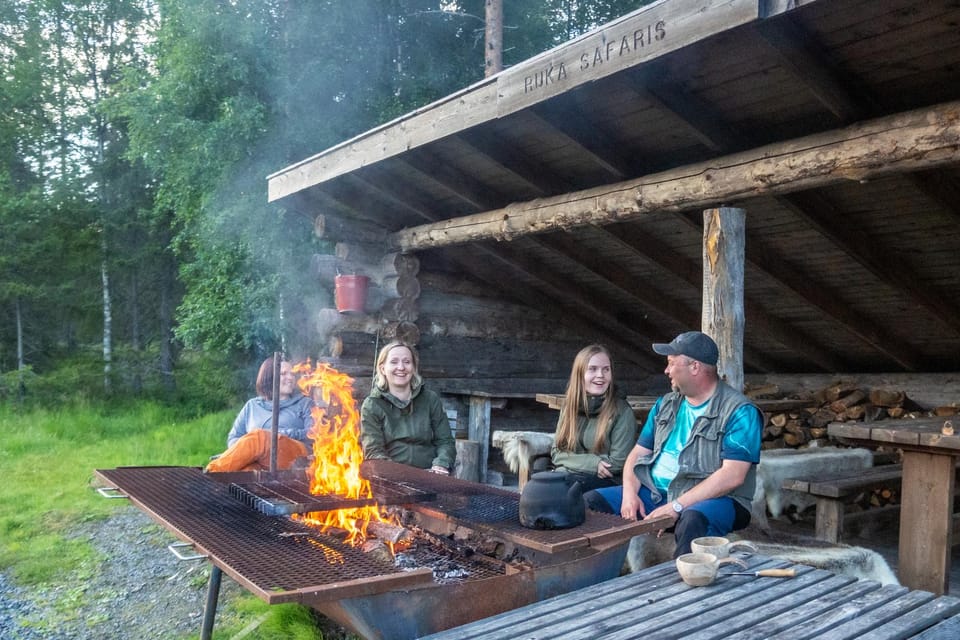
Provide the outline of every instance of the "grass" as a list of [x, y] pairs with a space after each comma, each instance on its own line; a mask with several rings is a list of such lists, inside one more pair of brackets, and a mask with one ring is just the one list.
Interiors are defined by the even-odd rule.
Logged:
[[[211, 454], [221, 450], [235, 411], [223, 411], [198, 417], [184, 417], [181, 411], [146, 401], [126, 408], [109, 408], [82, 403], [67, 407], [40, 408], [18, 411], [0, 404], [0, 468], [4, 469], [5, 482], [0, 483], [0, 569], [20, 585], [41, 590], [57, 584], [80, 584], [97, 563], [96, 552], [86, 541], [69, 538], [68, 533], [79, 522], [108, 518], [122, 500], [105, 500], [92, 487], [93, 469], [123, 466], [169, 465], [202, 466]], [[218, 610], [214, 637], [231, 638], [245, 630], [243, 637], [255, 640], [278, 638], [322, 638], [309, 610], [295, 605], [270, 606], [250, 595]], [[78, 607], [85, 595], [79, 588], [57, 607], [69, 618], [71, 607]], [[251, 620], [263, 619], [251, 629]]]

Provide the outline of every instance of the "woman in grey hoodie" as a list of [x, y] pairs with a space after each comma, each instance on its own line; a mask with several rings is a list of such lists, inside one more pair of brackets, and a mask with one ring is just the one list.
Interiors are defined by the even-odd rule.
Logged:
[[[304, 444], [308, 452], [312, 451], [312, 440], [309, 436], [313, 423], [311, 410], [314, 405], [313, 401], [301, 393], [296, 384], [296, 378], [290, 362], [282, 361], [280, 366], [278, 432]], [[272, 401], [274, 358], [268, 358], [261, 364], [256, 381], [257, 397], [249, 399], [236, 418], [227, 438], [227, 447], [231, 446], [244, 435], [258, 429], [271, 429], [272, 425], [273, 405]]]

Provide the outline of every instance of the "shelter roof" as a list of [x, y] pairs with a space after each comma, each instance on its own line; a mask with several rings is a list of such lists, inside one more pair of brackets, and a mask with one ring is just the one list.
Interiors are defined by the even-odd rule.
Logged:
[[700, 325], [703, 209], [723, 205], [747, 210], [744, 368], [751, 372], [895, 372], [960, 370], [960, 317], [956, 300], [960, 275], [960, 4], [954, 0], [663, 0], [269, 176], [269, 198], [310, 215], [320, 213], [371, 222], [388, 230], [393, 246], [417, 252], [423, 269], [446, 270], [480, 282], [504, 296], [582, 319], [647, 357], [650, 343]]

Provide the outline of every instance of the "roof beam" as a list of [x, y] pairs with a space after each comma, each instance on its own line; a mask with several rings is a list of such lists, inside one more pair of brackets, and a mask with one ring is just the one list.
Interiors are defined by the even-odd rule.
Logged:
[[960, 161], [960, 102], [951, 102], [860, 123], [850, 127], [765, 146], [623, 182], [559, 195], [398, 231], [391, 236], [393, 246], [405, 252], [488, 239], [505, 239], [590, 224], [606, 224], [633, 219], [652, 212], [707, 208], [755, 196], [792, 192], [851, 179], [861, 180], [892, 173], [940, 166]]
[[868, 242], [861, 229], [851, 230], [835, 223], [843, 219], [843, 214], [824, 197], [811, 191], [778, 197], [780, 202], [808, 224], [869, 271], [878, 279], [896, 288], [902, 296], [912, 300], [956, 333], [960, 333], [960, 318], [952, 301], [953, 297], [924, 287], [918, 275], [902, 260], [892, 260], [889, 255], [882, 255], [874, 248], [875, 241]]
[[476, 153], [486, 156], [490, 162], [497, 165], [528, 185], [530, 189], [539, 195], [543, 196], [568, 191], [569, 185], [563, 179], [547, 169], [542, 163], [535, 162], [513, 149], [505, 148], [501, 141], [466, 132], [450, 137], [457, 140], [459, 144], [466, 146]]
[[605, 135], [595, 127], [590, 127], [583, 114], [563, 113], [558, 117], [563, 120], [562, 125], [554, 124], [553, 119], [558, 116], [553, 116], [545, 106], [536, 106], [524, 114], [526, 118], [532, 120], [541, 128], [549, 131], [551, 137], [576, 148], [578, 155], [589, 159], [612, 180], [620, 180], [635, 175], [630, 171], [629, 164], [620, 158], [620, 154], [612, 145], [604, 143]]
[[[663, 291], [657, 289], [649, 281], [641, 282], [631, 276], [617, 264], [585, 249], [581, 244], [566, 238], [561, 239], [553, 235], [539, 239], [541, 245], [574, 261], [626, 295], [659, 315], [664, 316], [681, 327], [688, 328], [701, 326], [701, 318], [699, 310], [690, 308], [679, 302]], [[776, 371], [780, 369], [769, 358], [744, 347], [744, 357], [756, 371]]]
[[[535, 304], [542, 309], [544, 295], [551, 301], [552, 313], [558, 317], [572, 314], [588, 324], [597, 327], [603, 336], [619, 336], [620, 347], [628, 351], [632, 361], [638, 364], [661, 366], [662, 360], [650, 351], [649, 345], [659, 339], [636, 329], [638, 325], [643, 326], [647, 323], [634, 317], [629, 324], [609, 311], [609, 305], [565, 279], [543, 272], [542, 268], [529, 259], [503, 247], [493, 247], [485, 245], [474, 245], [476, 249], [536, 282], [533, 289], [539, 293], [531, 297], [525, 294], [521, 297], [523, 304]], [[503, 269], [495, 269], [496, 277], [489, 282], [504, 291]], [[511, 281], [511, 288], [519, 282]]]
[[[849, 364], [824, 347], [820, 341], [764, 311], [763, 305], [745, 294], [744, 305], [747, 324], [751, 331], [755, 329], [783, 345], [801, 354], [812, 364], [827, 372], [845, 370]], [[659, 267], [677, 276], [701, 292], [703, 277], [701, 265], [673, 251], [665, 250], [660, 242], [652, 236], [633, 227], [617, 226], [615, 231], [597, 227], [596, 232], [604, 235], [604, 243], [621, 246], [642, 256]], [[777, 367], [776, 372], [783, 368]]]
[[[842, 303], [843, 297], [837, 290], [812, 277], [796, 264], [789, 261], [780, 253], [769, 250], [763, 241], [754, 234], [747, 233], [746, 260], [754, 268], [770, 277], [808, 303], [834, 319], [848, 331], [877, 351], [884, 354], [909, 371], [922, 370], [922, 364], [915, 350], [909, 345], [889, 334], [875, 322]], [[678, 218], [702, 234], [702, 224], [693, 218], [691, 214], [679, 214]], [[768, 259], [772, 254], [776, 254], [776, 259]]]
[[642, 95], [645, 99], [654, 104], [657, 108], [673, 115], [680, 122], [707, 148], [715, 152], [727, 152], [745, 147], [746, 136], [734, 131], [716, 115], [711, 107], [695, 96], [675, 85], [665, 83], [648, 85]]
[[855, 97], [850, 87], [855, 84], [852, 78], [842, 77], [836, 70], [838, 65], [824, 57], [822, 53], [823, 47], [818, 45], [814, 36], [789, 18], [762, 21], [756, 25], [756, 32], [776, 56], [780, 66], [787, 70], [802, 84], [806, 86], [819, 102], [835, 116], [839, 123], [849, 123], [864, 117], [868, 106], [873, 110], [874, 100], [864, 97]]
[[439, 186], [452, 196], [460, 199], [477, 211], [487, 210], [496, 206], [500, 206], [509, 200], [501, 194], [491, 190], [488, 186], [482, 184], [472, 176], [454, 168], [450, 164], [432, 155], [422, 151], [406, 156], [404, 160], [393, 161], [402, 164], [419, 174], [424, 180], [428, 180]]

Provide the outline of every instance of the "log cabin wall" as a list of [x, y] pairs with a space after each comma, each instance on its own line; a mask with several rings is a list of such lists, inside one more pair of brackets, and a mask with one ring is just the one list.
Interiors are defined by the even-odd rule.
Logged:
[[[459, 437], [468, 437], [469, 398], [478, 393], [492, 398], [489, 430], [512, 430], [553, 431], [558, 412], [534, 399], [537, 393], [563, 394], [575, 354], [593, 341], [603, 342], [604, 336], [588, 327], [555, 322], [550, 313], [510, 300], [505, 292], [457, 273], [423, 270], [417, 256], [397, 254], [374, 242], [336, 242], [334, 254], [316, 254], [312, 260], [319, 286], [330, 291], [329, 301], [335, 299], [334, 284], [336, 274], [362, 275], [370, 278], [364, 312], [342, 313], [332, 306], [319, 311], [315, 328], [327, 350], [320, 358], [356, 378], [355, 391], [359, 402], [369, 391], [376, 354], [385, 343], [399, 338], [416, 346], [421, 357], [420, 370], [428, 385], [441, 393]], [[624, 358], [618, 358], [615, 347], [611, 348], [618, 388], [623, 395], [647, 395], [667, 390], [666, 380]], [[345, 224], [328, 216], [319, 216], [314, 231], [321, 239], [334, 240]], [[376, 241], [377, 230], [367, 228], [364, 237]]]

